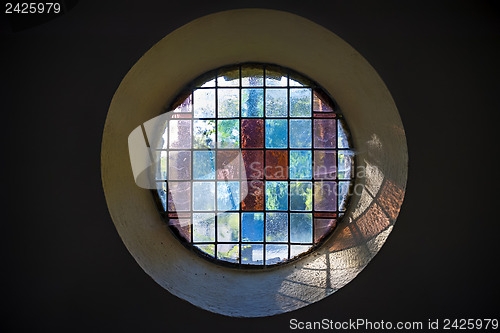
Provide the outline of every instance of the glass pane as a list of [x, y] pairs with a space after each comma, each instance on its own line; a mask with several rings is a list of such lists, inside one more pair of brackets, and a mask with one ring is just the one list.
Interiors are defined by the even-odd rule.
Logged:
[[241, 148], [264, 148], [264, 123], [263, 119], [241, 119]]
[[219, 181], [217, 184], [217, 211], [223, 211], [238, 210], [239, 208], [240, 197], [239, 192], [239, 182], [235, 181], [231, 182]]
[[314, 219], [314, 242], [317, 243], [319, 242], [326, 236], [331, 232], [336, 225], [336, 219]]
[[213, 257], [215, 256], [215, 245], [213, 244], [202, 244], [198, 245], [194, 245], [203, 252]]
[[193, 179], [215, 179], [215, 151], [193, 151]]
[[226, 151], [217, 151], [217, 179], [239, 179], [240, 159], [240, 152], [237, 150], [230, 150]]
[[173, 149], [187, 149], [191, 148], [191, 120], [169, 120], [169, 131], [170, 135], [169, 142], [169, 147]]
[[312, 152], [309, 150], [295, 150], [290, 152], [290, 179], [312, 179]]
[[321, 182], [315, 182], [314, 187], [314, 209], [318, 211], [336, 211], [337, 191], [337, 183], [330, 181], [323, 181]]
[[244, 65], [241, 67], [242, 85], [243, 87], [252, 86], [263, 86], [263, 66], [255, 65]]
[[314, 148], [335, 148], [336, 138], [336, 128], [335, 119], [314, 119]]
[[352, 173], [354, 159], [353, 161], [353, 155], [354, 155], [352, 151], [339, 151], [338, 154], [338, 178], [341, 179], [349, 179], [353, 177]]
[[288, 242], [288, 213], [266, 213], [266, 242]]
[[215, 182], [193, 182], [193, 210], [200, 211], [211, 211], [215, 210]]
[[263, 101], [264, 93], [263, 89], [242, 89], [241, 94], [242, 94], [241, 99], [241, 113], [242, 117], [263, 117]]
[[313, 226], [312, 225], [312, 214], [308, 213], [290, 213], [290, 242], [299, 243], [312, 243]]
[[220, 87], [224, 87], [239, 86], [240, 82], [239, 81], [239, 68], [235, 67], [237, 68], [228, 69], [221, 73], [217, 79], [217, 85]]
[[156, 172], [156, 180], [166, 180], [167, 178], [167, 151], [157, 151], [156, 154], [156, 167], [157, 165]]
[[157, 188], [157, 192], [158, 194], [164, 210], [165, 212], [167, 209], [167, 189], [166, 182], [160, 182], [156, 183]]
[[266, 78], [266, 86], [287, 86], [288, 83], [287, 74], [276, 68], [271, 67], [267, 67], [265, 72]]
[[276, 264], [280, 262], [282, 262], [288, 259], [288, 245], [270, 244], [266, 245], [266, 265]]
[[265, 134], [266, 148], [287, 148], [288, 144], [287, 119], [266, 119], [265, 124]]
[[169, 220], [168, 224], [172, 227], [176, 229], [178, 235], [185, 239], [187, 242], [191, 242], [191, 219], [169, 219]]
[[264, 238], [264, 213], [242, 213], [242, 242], [262, 242]]
[[264, 169], [263, 160], [264, 152], [259, 150], [243, 150], [242, 153], [243, 164], [242, 167], [242, 172], [246, 172], [247, 179], [263, 179]]
[[197, 149], [210, 148], [215, 148], [215, 120], [194, 120], [193, 127], [193, 148]]
[[184, 99], [182, 103], [174, 108], [173, 112], [191, 112], [192, 110], [192, 94], [189, 94], [186, 99]]
[[193, 213], [193, 242], [210, 242], [215, 241], [215, 214], [211, 213]]
[[217, 217], [217, 236], [219, 242], [239, 242], [239, 213], [220, 213]]
[[290, 258], [293, 258], [299, 255], [308, 251], [311, 247], [312, 246], [306, 245], [291, 245], [290, 248]]
[[290, 182], [290, 210], [295, 211], [312, 211], [312, 182]]
[[287, 89], [266, 89], [265, 95], [266, 103], [266, 110], [265, 112], [267, 117], [287, 117]]
[[229, 148], [239, 148], [239, 119], [233, 119], [231, 120], [218, 120], [217, 122], [218, 148], [226, 149]]
[[211, 74], [213, 75], [205, 76], [200, 80], [196, 82], [195, 86], [198, 87], [205, 87], [203, 88], [210, 87], [215, 87], [215, 75]]
[[313, 111], [318, 112], [333, 112], [332, 106], [328, 102], [328, 98], [317, 91], [314, 91], [313, 96]]
[[311, 148], [312, 144], [312, 138], [311, 119], [290, 119], [290, 148]]
[[307, 88], [291, 88], [290, 91], [290, 117], [311, 117], [311, 89]]
[[339, 120], [337, 123], [338, 127], [338, 134], [337, 132], [338, 138], [338, 148], [350, 148], [349, 145], [349, 143], [347, 137], [347, 132], [345, 126], [343, 122]]
[[344, 181], [340, 181], [342, 182], [339, 182], [339, 210], [341, 211], [345, 211], [346, 209], [347, 198], [349, 190], [349, 182]]
[[239, 89], [218, 89], [218, 117], [223, 118], [231, 118], [239, 116]]
[[314, 150], [314, 178], [319, 179], [336, 179], [336, 152], [327, 150]]
[[245, 244], [241, 245], [241, 263], [243, 264], [258, 265], [263, 265], [263, 245], [255, 244]]
[[300, 87], [310, 85], [307, 79], [304, 78], [299, 75], [290, 73], [289, 76], [289, 85], [292, 87]]
[[242, 200], [242, 210], [247, 211], [258, 211], [264, 209], [264, 183], [261, 181], [252, 181], [247, 183], [248, 188], [248, 192], [246, 196]]
[[168, 180], [187, 180], [191, 179], [191, 151], [169, 151], [169, 161]]
[[288, 182], [271, 181], [267, 181], [265, 185], [266, 189], [266, 210], [279, 210], [283, 211], [288, 210]]
[[168, 209], [170, 212], [187, 211], [191, 210], [191, 182], [168, 182]]
[[235, 244], [218, 244], [217, 247], [217, 259], [229, 262], [238, 263], [239, 259], [239, 245]]
[[215, 118], [215, 89], [198, 89], [193, 92], [193, 102], [194, 118]]
[[288, 155], [287, 150], [266, 150], [266, 160], [265, 175], [267, 179], [287, 179], [288, 175]]

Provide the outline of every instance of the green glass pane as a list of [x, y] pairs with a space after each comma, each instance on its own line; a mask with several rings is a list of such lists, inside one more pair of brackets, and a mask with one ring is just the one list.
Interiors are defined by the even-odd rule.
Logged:
[[239, 148], [239, 119], [234, 119], [230, 120], [217, 120], [217, 134], [218, 148], [227, 149], [235, 148]]
[[312, 179], [312, 154], [310, 150], [294, 150], [290, 152], [290, 179]]

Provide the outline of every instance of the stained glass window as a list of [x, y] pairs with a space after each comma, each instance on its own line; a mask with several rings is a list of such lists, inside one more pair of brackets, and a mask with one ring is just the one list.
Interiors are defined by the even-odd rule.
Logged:
[[161, 142], [154, 148], [158, 162], [154, 172], [158, 190], [154, 191], [163, 219], [181, 242], [212, 261], [238, 267], [266, 267], [291, 261], [317, 248], [334, 230], [348, 207], [348, 200], [354, 177], [355, 156], [347, 125], [335, 103], [317, 84], [293, 71], [279, 66], [249, 63], [221, 68], [202, 76], [186, 89], [172, 105], [173, 116], [165, 126]]

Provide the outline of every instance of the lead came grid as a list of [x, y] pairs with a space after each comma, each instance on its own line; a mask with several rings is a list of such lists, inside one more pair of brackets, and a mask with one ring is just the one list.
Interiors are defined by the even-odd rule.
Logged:
[[[168, 135], [162, 148], [168, 147], [168, 151], [157, 149], [162, 159], [157, 173], [159, 197], [168, 222], [178, 236], [207, 255], [218, 260], [241, 265], [264, 266], [280, 263], [310, 250], [332, 231], [346, 207], [348, 191], [353, 179], [354, 160], [345, 125], [321, 91], [309, 83], [302, 83], [279, 68], [268, 66], [261, 69], [261, 76], [241, 76], [247, 66], [224, 69], [200, 86], [192, 89], [192, 93], [174, 112], [176, 120], [170, 120]], [[253, 161], [262, 161], [263, 171], [246, 170], [243, 160], [237, 158], [240, 148], [244, 157], [250, 155]], [[261, 192], [260, 196], [240, 200], [241, 193], [247, 187], [249, 193]], [[307, 168], [298, 168], [290, 163], [301, 160], [307, 164]], [[279, 173], [277, 166], [284, 166], [284, 172]], [[252, 125], [257, 126], [250, 132], [245, 130]], [[196, 135], [202, 128], [203, 136]], [[243, 176], [245, 172], [250, 177], [246, 180]], [[272, 164], [275, 168], [263, 168]], [[303, 95], [297, 101], [296, 95]], [[280, 98], [286, 102], [279, 104]]]

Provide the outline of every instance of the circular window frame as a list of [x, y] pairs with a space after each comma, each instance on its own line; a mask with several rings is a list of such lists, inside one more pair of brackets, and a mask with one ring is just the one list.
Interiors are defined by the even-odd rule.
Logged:
[[[123, 79], [112, 100], [104, 129], [101, 153], [101, 170], [104, 192], [112, 219], [125, 245], [141, 267], [159, 284], [175, 295], [203, 309], [230, 316], [245, 317], [268, 316], [294, 310], [320, 300], [346, 285], [359, 273], [380, 249], [391, 231], [401, 207], [406, 186], [408, 162], [405, 133], [396, 106], [383, 82], [366, 60], [349, 45], [327, 29], [299, 16], [281, 11], [258, 9], [245, 9], [221, 12], [197, 19], [169, 34], [159, 42], [138, 61]], [[323, 246], [311, 254], [289, 265], [282, 265], [269, 270], [247, 272], [214, 265], [188, 250], [177, 241], [158, 214], [149, 191], [136, 186], [131, 169], [127, 144], [128, 135], [138, 126], [158, 115], [167, 101], [173, 100], [179, 91], [200, 74], [228, 64], [243, 62], [275, 63], [295, 70], [309, 77], [334, 96], [348, 122], [357, 153], [356, 159], [359, 166], [365, 167], [365, 177], [356, 177], [355, 188], [360, 185], [360, 193], [354, 192], [342, 228], [337, 228]]]

